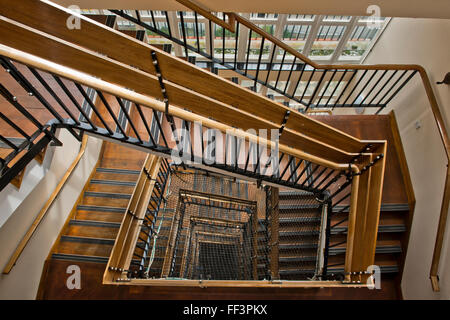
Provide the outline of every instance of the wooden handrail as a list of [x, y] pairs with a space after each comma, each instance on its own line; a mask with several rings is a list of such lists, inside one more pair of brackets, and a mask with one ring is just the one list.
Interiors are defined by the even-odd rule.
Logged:
[[[218, 119], [230, 125], [242, 128], [279, 128], [287, 111], [291, 112], [282, 139], [289, 139], [289, 144], [294, 146], [303, 141], [305, 137], [311, 138], [308, 142], [308, 148], [316, 144], [312, 139], [319, 140], [349, 153], [359, 153], [367, 143], [303, 115], [295, 110], [204, 70], [154, 47], [132, 38], [118, 31], [110, 29], [92, 20], [49, 2], [40, 2], [29, 0], [23, 0], [16, 6], [12, 6], [5, 0], [0, 0], [0, 14], [15, 21], [27, 26], [36, 29], [54, 37], [76, 44], [79, 50], [75, 58], [62, 48], [67, 48], [41, 35], [40, 39], [32, 44], [30, 42], [34, 36], [27, 31], [19, 36], [17, 27], [6, 31], [6, 23], [1, 27], [3, 44], [13, 47], [79, 70], [83, 65], [92, 64], [84, 69], [87, 74], [93, 69], [92, 60], [87, 61], [81, 48], [85, 48], [92, 52], [96, 52], [129, 66], [134, 66], [150, 75], [155, 75], [155, 70], [150, 58], [151, 51], [156, 52], [158, 61], [163, 72], [163, 78], [167, 80], [166, 87], [172, 103], [183, 106], [196, 113]], [[153, 96], [160, 97], [158, 82], [156, 77], [143, 78], [141, 74], [127, 74], [128, 70], [122, 69], [123, 76], [117, 72], [115, 78], [110, 74], [105, 74], [107, 62], [103, 59], [102, 74], [97, 75], [110, 82], [121, 84], [125, 87], [132, 87], [138, 92]], [[82, 29], [68, 30], [65, 26], [68, 17], [73, 14], [81, 20]], [[236, 107], [241, 112], [246, 112], [245, 122], [236, 112]], [[186, 92], [185, 87], [199, 94], [193, 98], [190, 92]], [[24, 15], [23, 12], [39, 12], [39, 15]], [[302, 132], [303, 136], [293, 136], [289, 130], [295, 133]], [[108, 42], [107, 47], [98, 38]], [[53, 45], [53, 51], [46, 50]], [[214, 96], [214, 100], [205, 98]], [[297, 147], [305, 148], [304, 144]], [[55, 55], [56, 51], [61, 55]], [[258, 122], [263, 119], [264, 123]], [[186, 77], [187, 72], [190, 76]]]
[[5, 267], [2, 274], [9, 274], [12, 269], [16, 263], [21, 254], [28, 243], [41, 222], [56, 199], [67, 181], [77, 166], [84, 154], [87, 146], [88, 136], [84, 135], [79, 151], [76, 157], [65, 173], [53, 192], [40, 211], [29, 228], [13, 253]]
[[113, 248], [104, 275], [104, 281], [111, 281], [116, 280], [125, 272], [122, 270], [112, 270], [120, 266], [125, 266], [126, 270], [129, 267], [139, 234], [141, 225], [141, 220], [145, 217], [147, 208], [150, 200], [161, 163], [161, 158], [152, 154], [148, 154], [141, 169], [137, 182], [127, 207]]
[[[0, 54], [38, 69], [49, 72], [74, 81], [90, 87], [122, 98], [153, 109], [158, 111], [165, 112], [165, 103], [154, 98], [144, 95], [138, 93], [89, 75], [54, 63], [20, 51], [15, 49], [0, 45]], [[170, 113], [174, 116], [192, 122], [199, 121], [206, 127], [219, 130], [223, 133], [227, 133], [253, 143], [257, 143], [268, 148], [275, 148], [276, 146], [274, 142], [240, 129], [238, 129], [206, 117], [198, 115], [174, 105], [169, 105]], [[347, 170], [350, 166], [346, 163], [339, 163], [315, 156], [301, 150], [279, 143], [278, 148], [280, 151], [292, 156], [309, 161], [336, 170]], [[353, 163], [350, 167], [353, 172], [358, 173], [360, 168]]]
[[234, 21], [235, 14], [233, 13], [225, 13], [228, 17], [228, 23], [227, 23], [211, 13], [210, 10], [203, 9], [203, 8], [196, 4], [188, 0], [175, 0], [178, 2], [188, 8], [200, 14], [209, 20], [217, 24], [233, 33], [235, 32], [235, 19]]

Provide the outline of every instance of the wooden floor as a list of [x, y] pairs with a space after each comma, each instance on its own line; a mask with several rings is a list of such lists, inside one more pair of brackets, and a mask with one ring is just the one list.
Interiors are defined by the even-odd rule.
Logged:
[[190, 288], [126, 286], [101, 285], [102, 279], [106, 264], [89, 262], [76, 262], [81, 271], [81, 290], [69, 290], [66, 286], [66, 282], [62, 281], [66, 274], [67, 267], [75, 263], [71, 261], [55, 260], [47, 263], [44, 273], [45, 289], [40, 292], [39, 299], [149, 299], [153, 300], [162, 299], [224, 299], [228, 300], [249, 299], [259, 300], [266, 299], [294, 300], [299, 299], [341, 299], [345, 300], [356, 299], [398, 299], [397, 290], [395, 283], [386, 279], [382, 281], [380, 290], [344, 288], [298, 289], [272, 289], [230, 288]]

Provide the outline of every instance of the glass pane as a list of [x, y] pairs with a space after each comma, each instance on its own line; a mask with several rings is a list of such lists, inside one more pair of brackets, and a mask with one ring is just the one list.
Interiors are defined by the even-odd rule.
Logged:
[[[249, 52], [246, 52], [246, 60], [249, 53], [249, 60], [258, 60], [260, 54], [261, 48], [262, 36], [255, 32], [251, 31], [251, 36]], [[261, 59], [268, 59], [271, 45], [271, 42], [265, 40], [264, 45], [262, 50], [262, 54]], [[257, 25], [267, 32], [273, 34], [275, 30], [275, 25], [263, 24]], [[247, 50], [248, 48], [248, 41], [247, 43]]]
[[[234, 60], [235, 48], [236, 43], [235, 34], [226, 29], [225, 29], [218, 25], [214, 25], [214, 56], [217, 58], [223, 58], [223, 52], [225, 52], [225, 60]], [[225, 47], [224, 44], [223, 39], [225, 39]]]
[[307, 15], [293, 14], [289, 14], [287, 20], [290, 21], [313, 21], [315, 17], [314, 15]]
[[330, 59], [347, 27], [346, 26], [328, 25], [321, 25], [318, 32], [317, 36], [312, 46], [310, 53], [310, 57], [317, 59]]
[[381, 25], [378, 27], [379, 28], [365, 25], [360, 25], [355, 27], [351, 34], [349, 39], [344, 47], [341, 55], [339, 60], [358, 60], [366, 51], [369, 47], [372, 41], [383, 26]]
[[[305, 99], [311, 96], [314, 92], [314, 90], [317, 85], [318, 81], [310, 81], [309, 85], [308, 86], [308, 81], [300, 81], [300, 82], [295, 93], [295, 96], [301, 97], [303, 94]], [[304, 93], [305, 89], [307, 91]]]
[[351, 16], [336, 16], [328, 15], [324, 17], [323, 21], [338, 21], [347, 22], [351, 20]]
[[311, 25], [286, 25], [283, 32], [283, 41], [290, 46], [295, 49], [299, 52], [303, 52], [302, 51], [304, 47], [311, 28]]

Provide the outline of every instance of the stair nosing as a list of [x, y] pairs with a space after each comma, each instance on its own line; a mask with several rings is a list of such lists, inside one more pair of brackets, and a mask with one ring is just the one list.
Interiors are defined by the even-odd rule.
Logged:
[[91, 226], [98, 227], [99, 227], [120, 228], [121, 224], [122, 223], [116, 222], [110, 222], [91, 220], [81, 220], [73, 219], [69, 221], [69, 225]]
[[91, 179], [90, 182], [90, 184], [102, 184], [107, 185], [126, 186], [130, 186], [134, 187], [136, 184], [136, 182], [130, 181], [115, 180], [97, 179]]
[[134, 170], [117, 168], [113, 168], [97, 167], [96, 170], [96, 172], [112, 173], [123, 174], [140, 174], [140, 170]]
[[89, 205], [78, 205], [77, 208], [77, 210], [91, 211], [108, 212], [125, 213], [126, 208], [112, 207], [101, 206]]
[[103, 198], [120, 199], [129, 199], [131, 198], [131, 194], [121, 193], [100, 192], [92, 191], [85, 191], [84, 196], [87, 197], [99, 197]]

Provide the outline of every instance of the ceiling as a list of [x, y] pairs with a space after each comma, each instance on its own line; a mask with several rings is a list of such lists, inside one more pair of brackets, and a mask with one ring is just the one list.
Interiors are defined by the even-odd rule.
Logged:
[[[367, 12], [367, 8], [372, 5], [378, 5], [380, 8], [380, 16], [387, 17], [441, 18], [442, 19], [450, 19], [450, 0], [434, 0], [430, 1], [418, 0], [315, 0], [282, 0], [272, 1], [250, 0], [229, 0], [225, 1], [209, 0], [195, 0], [194, 2], [211, 11], [222, 12], [247, 12], [274, 13], [314, 14], [329, 15], [349, 15], [354, 16], [371, 15], [373, 12]], [[53, 1], [65, 6], [77, 5], [82, 9], [137, 9], [160, 10], [186, 10], [186, 8], [174, 0], [98, 0], [94, 1], [90, 0], [55, 0]]]

